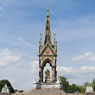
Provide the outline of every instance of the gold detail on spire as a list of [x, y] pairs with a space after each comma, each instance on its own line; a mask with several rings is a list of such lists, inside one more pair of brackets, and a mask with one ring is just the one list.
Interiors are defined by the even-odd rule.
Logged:
[[50, 25], [49, 12], [48, 3], [47, 6], [47, 13], [46, 20], [46, 24], [45, 37], [45, 44], [48, 42], [52, 43], [51, 42], [51, 38]]
[[47, 3], [47, 17], [49, 17], [49, 5]]

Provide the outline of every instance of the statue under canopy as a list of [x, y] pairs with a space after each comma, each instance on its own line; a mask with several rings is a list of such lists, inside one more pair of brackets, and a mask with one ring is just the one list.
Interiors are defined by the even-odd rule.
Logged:
[[48, 68], [45, 73], [46, 75], [46, 77], [50, 77], [50, 72]]
[[50, 82], [50, 72], [48, 68], [45, 72], [45, 82]]

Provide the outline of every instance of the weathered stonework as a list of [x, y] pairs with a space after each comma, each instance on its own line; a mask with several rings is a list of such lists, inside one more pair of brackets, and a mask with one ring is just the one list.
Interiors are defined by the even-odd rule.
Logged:
[[[42, 42], [42, 38], [40, 34], [39, 49], [39, 79], [38, 81], [34, 83], [34, 88], [37, 89], [61, 89], [62, 85], [61, 87], [61, 82], [59, 81], [58, 83], [57, 78], [57, 72], [56, 67], [57, 53], [57, 42], [55, 38], [54, 37], [54, 42], [52, 45], [51, 40], [50, 24], [49, 13], [49, 9], [47, 7], [47, 11], [46, 24], [45, 36], [44, 45]], [[45, 67], [48, 62], [52, 69], [52, 78], [49, 77], [51, 76], [45, 77], [45, 80], [43, 77], [44, 66]], [[46, 81], [43, 81], [44, 80]]]
[[[11, 95], [85, 95], [85, 93], [77, 93], [79, 94], [75, 93], [65, 93], [59, 92], [61, 93], [51, 92], [47, 92], [49, 93], [43, 92], [44, 93], [40, 92], [34, 92], [30, 93], [16, 93]], [[95, 95], [95, 93], [93, 94]]]
[[50, 23], [49, 16], [49, 9], [47, 9], [47, 14], [46, 23], [45, 38], [44, 44], [42, 43], [42, 39], [40, 36], [39, 47], [39, 69], [40, 67], [39, 74], [39, 82], [42, 82], [43, 84], [43, 73], [44, 67], [45, 67], [48, 62], [52, 68], [52, 82], [55, 82], [56, 81], [57, 73], [56, 68], [56, 64], [57, 50], [57, 42], [54, 38], [54, 44], [51, 43], [51, 37], [50, 26], [49, 21]]

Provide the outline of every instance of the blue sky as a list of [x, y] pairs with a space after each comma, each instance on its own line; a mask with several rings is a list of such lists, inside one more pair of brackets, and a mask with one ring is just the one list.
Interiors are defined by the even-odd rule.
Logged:
[[43, 41], [44, 41], [45, 26], [46, 14], [46, 6], [48, 2], [49, 4], [50, 15], [50, 19], [52, 38], [52, 43], [53, 41], [54, 33], [56, 34], [56, 38], [58, 43], [58, 56], [57, 65], [58, 75], [61, 75], [67, 77], [71, 84], [74, 83], [81, 85], [86, 81], [91, 82], [95, 76], [95, 23], [95, 0], [0, 0], [0, 79], [7, 79], [11, 81], [14, 88], [23, 89], [27, 90], [32, 89], [32, 84], [34, 80], [38, 78], [38, 42], [40, 38], [40, 33], [42, 33]]

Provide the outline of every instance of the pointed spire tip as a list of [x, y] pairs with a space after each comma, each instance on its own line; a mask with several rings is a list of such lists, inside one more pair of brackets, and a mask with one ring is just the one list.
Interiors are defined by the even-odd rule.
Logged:
[[49, 9], [49, 4], [47, 2], [47, 9]]

